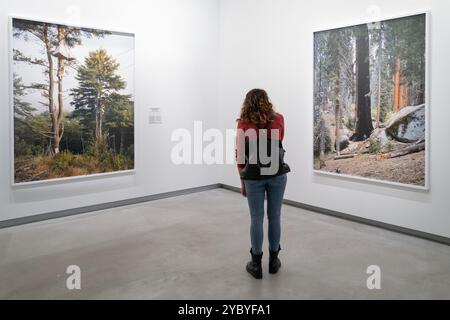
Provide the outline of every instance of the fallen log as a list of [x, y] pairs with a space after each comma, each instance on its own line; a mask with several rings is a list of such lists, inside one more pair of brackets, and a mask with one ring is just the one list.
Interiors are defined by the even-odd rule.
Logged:
[[357, 155], [355, 154], [346, 154], [344, 155], [336, 156], [335, 155], [334, 160], [340, 160], [353, 158]]
[[416, 142], [415, 141], [416, 146], [418, 144], [420, 144], [425, 142], [425, 139], [421, 139]]
[[419, 152], [425, 150], [425, 142], [423, 142], [421, 143], [412, 145], [412, 146], [407, 147], [400, 150], [384, 154], [383, 157], [383, 158], [388, 159], [395, 158], [403, 156], [410, 154]]

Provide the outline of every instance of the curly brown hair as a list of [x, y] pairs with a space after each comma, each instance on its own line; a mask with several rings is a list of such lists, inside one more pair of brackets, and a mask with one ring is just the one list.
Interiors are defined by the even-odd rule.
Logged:
[[266, 91], [262, 89], [253, 89], [247, 93], [243, 105], [241, 109], [240, 119], [239, 120], [255, 124], [256, 125], [264, 124], [273, 119], [275, 112]]

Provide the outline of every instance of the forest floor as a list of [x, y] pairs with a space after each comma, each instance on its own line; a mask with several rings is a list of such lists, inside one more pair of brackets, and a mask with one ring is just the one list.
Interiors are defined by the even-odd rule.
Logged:
[[[338, 160], [334, 160], [334, 155], [327, 158], [325, 164], [321, 171], [337, 173], [368, 178], [393, 182], [423, 186], [425, 185], [425, 151], [409, 154], [401, 157], [389, 159], [384, 159], [381, 155], [367, 154], [357, 154], [354, 158]], [[317, 162], [314, 169], [320, 170]]]
[[34, 157], [17, 157], [15, 161], [15, 183], [27, 182], [74, 176], [90, 174], [95, 173], [95, 170], [90, 170], [87, 168], [81, 168], [81, 166], [69, 166], [64, 170], [58, 170], [52, 163], [51, 157], [41, 156]]
[[120, 155], [114, 155], [101, 161], [96, 157], [85, 155], [77, 155], [66, 152], [62, 152], [54, 157], [48, 156], [19, 156], [15, 158], [15, 183], [38, 181], [59, 178], [79, 176], [132, 169], [134, 161], [126, 159]]

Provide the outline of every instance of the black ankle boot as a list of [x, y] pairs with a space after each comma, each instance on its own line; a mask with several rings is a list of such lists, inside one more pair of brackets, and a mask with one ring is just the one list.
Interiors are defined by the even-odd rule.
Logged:
[[255, 255], [251, 252], [253, 251], [251, 249], [250, 251], [252, 258], [252, 260], [247, 264], [246, 269], [254, 278], [258, 279], [262, 279], [262, 266], [261, 262], [262, 258], [262, 253], [259, 255]]
[[278, 255], [281, 249], [281, 247], [278, 247], [280, 248], [276, 251], [270, 251], [269, 264], [269, 273], [273, 274], [277, 273], [281, 266], [281, 262], [279, 258], [278, 259]]

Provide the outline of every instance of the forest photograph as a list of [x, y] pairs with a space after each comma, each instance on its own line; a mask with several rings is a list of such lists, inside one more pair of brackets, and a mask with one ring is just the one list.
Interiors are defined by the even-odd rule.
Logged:
[[14, 183], [24, 183], [54, 179], [130, 170], [134, 169], [134, 35], [128, 34], [12, 18], [11, 78], [13, 99], [14, 171]]
[[426, 115], [429, 107], [426, 102], [426, 13], [401, 18], [318, 32], [314, 33], [314, 170], [323, 172], [422, 187], [426, 187]]

